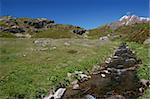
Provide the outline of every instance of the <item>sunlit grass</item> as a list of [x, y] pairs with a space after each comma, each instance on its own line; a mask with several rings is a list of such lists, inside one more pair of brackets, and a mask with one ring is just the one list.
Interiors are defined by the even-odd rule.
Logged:
[[[12, 99], [18, 95], [23, 95], [27, 98], [32, 98], [39, 94], [45, 94], [48, 92], [49, 88], [55, 86], [59, 86], [60, 83], [67, 84], [67, 73], [69, 72], [73, 72], [77, 70], [87, 71], [91, 69], [95, 64], [103, 62], [105, 58], [107, 58], [112, 52], [113, 54], [114, 47], [118, 46], [118, 43], [111, 43], [101, 44], [97, 46], [95, 41], [89, 40], [87, 41], [89, 42], [80, 40], [80, 42], [75, 41], [72, 39], [68, 40], [74, 42], [69, 46], [65, 46], [64, 43], [67, 40], [57, 40], [53, 46], [50, 44], [52, 46], [45, 46], [49, 49], [45, 51], [41, 51], [31, 50], [32, 49], [38, 49], [39, 47], [34, 45], [33, 43], [33, 39], [1, 39], [0, 50], [1, 48], [1, 55], [0, 60], [1, 58], [0, 67], [0, 98], [3, 98], [7, 96], [11, 96]], [[50, 48], [56, 45], [56, 49], [52, 49]], [[93, 41], [93, 44], [88, 46], [88, 42], [92, 43]], [[70, 53], [70, 51], [74, 51], [77, 53]]]

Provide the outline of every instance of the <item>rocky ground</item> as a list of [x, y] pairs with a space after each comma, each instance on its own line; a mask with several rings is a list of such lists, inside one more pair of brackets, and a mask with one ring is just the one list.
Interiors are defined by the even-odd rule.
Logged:
[[[13, 36], [15, 37], [22, 38], [20, 37], [28, 38], [35, 37], [33, 36], [37, 33], [43, 32], [42, 31], [46, 32], [47, 31], [52, 32], [54, 30], [58, 30], [59, 32], [66, 31], [70, 33], [68, 34], [72, 34], [76, 35], [74, 34], [80, 35], [84, 34], [86, 31], [86, 30], [78, 26], [69, 25], [63, 24], [58, 24], [54, 22], [56, 21], [52, 20], [49, 20], [45, 18], [34, 18], [36, 19], [28, 18], [18, 18], [10, 16], [2, 16], [4, 17], [0, 17], [0, 37], [8, 37], [5, 35], [8, 35], [13, 38]], [[47, 36], [43, 36], [46, 37], [47, 39]]]

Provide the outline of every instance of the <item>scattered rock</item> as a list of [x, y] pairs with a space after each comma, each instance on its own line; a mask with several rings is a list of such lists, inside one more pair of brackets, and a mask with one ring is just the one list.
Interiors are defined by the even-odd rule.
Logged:
[[117, 65], [117, 69], [123, 69], [124, 67], [124, 65]]
[[48, 48], [41, 48], [40, 51], [44, 51], [48, 50]]
[[150, 38], [147, 39], [142, 43], [146, 45], [150, 45]]
[[101, 74], [101, 75], [104, 79], [106, 76], [105, 74]]
[[44, 99], [54, 99], [54, 97], [51, 93], [50, 95], [43, 98]]
[[72, 74], [71, 73], [67, 73], [67, 77], [70, 78], [71, 78]]
[[37, 28], [38, 29], [47, 27], [47, 25], [52, 24], [55, 22], [53, 20], [49, 20], [45, 18], [39, 18], [37, 19], [32, 20], [24, 21], [24, 23], [34, 27], [35, 28]]
[[126, 67], [130, 67], [135, 65], [136, 64], [136, 60], [133, 58], [129, 58], [131, 59], [126, 59], [124, 63], [125, 68]]
[[73, 85], [74, 85], [78, 83], [78, 80], [74, 80], [74, 81], [70, 83]]
[[66, 46], [70, 46], [70, 43], [66, 42], [63, 44]]
[[87, 80], [92, 77], [85, 75], [87, 74], [79, 74], [77, 75], [81, 78], [78, 80], [83, 81]]
[[17, 33], [14, 34], [14, 35], [19, 38], [31, 38], [31, 35], [29, 34]]
[[[92, 77], [85, 74], [81, 71], [76, 71], [73, 73], [67, 73], [68, 78], [69, 80], [73, 79], [76, 79], [80, 81], [81, 82], [82, 82], [87, 80]], [[74, 83], [73, 81], [72, 83]], [[76, 81], [77, 80], [75, 80], [75, 81]]]
[[102, 36], [104, 37], [100, 37], [99, 40], [102, 41], [109, 41], [109, 40], [108, 36]]
[[106, 98], [109, 99], [124, 99], [126, 98], [120, 95], [113, 95], [113, 96]]
[[141, 79], [140, 81], [143, 86], [146, 87], [150, 87], [150, 80]]
[[104, 73], [109, 74], [111, 73], [107, 70], [103, 70]]
[[73, 73], [78, 74], [83, 74], [83, 72], [81, 71], [76, 71]]
[[55, 46], [51, 48], [53, 49], [54, 50], [58, 47]]
[[80, 88], [79, 85], [80, 84], [74, 84], [73, 87], [74, 90], [76, 90]]
[[111, 62], [111, 58], [109, 58], [105, 60], [105, 63], [109, 64]]
[[140, 88], [139, 89], [140, 93], [144, 93], [144, 88], [142, 87]]
[[66, 88], [59, 88], [54, 94], [54, 96], [53, 94], [54, 99], [61, 99], [62, 96], [66, 90]]
[[87, 31], [85, 30], [73, 30], [73, 33], [81, 35], [85, 33]]
[[85, 99], [97, 99], [93, 97], [95, 96], [90, 95], [87, 95], [86, 94]]
[[3, 32], [18, 33], [22, 33], [26, 31], [24, 29], [20, 27], [15, 27], [17, 28], [11, 27], [13, 28], [4, 29]]

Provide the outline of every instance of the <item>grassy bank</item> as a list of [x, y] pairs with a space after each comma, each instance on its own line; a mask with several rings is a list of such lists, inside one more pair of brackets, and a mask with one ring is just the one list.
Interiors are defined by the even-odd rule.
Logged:
[[[130, 44], [129, 42], [129, 47], [133, 49], [136, 53], [137, 57], [141, 59], [143, 64], [141, 65], [137, 72], [140, 79], [145, 79], [150, 80], [150, 60], [149, 62], [150, 58], [150, 46], [139, 44], [132, 42]], [[150, 88], [146, 90], [144, 95], [141, 97], [139, 98], [142, 99], [149, 99], [150, 97]]]

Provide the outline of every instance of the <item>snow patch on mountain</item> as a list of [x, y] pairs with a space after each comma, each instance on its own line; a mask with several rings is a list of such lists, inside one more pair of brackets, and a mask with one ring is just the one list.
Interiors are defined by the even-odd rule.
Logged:
[[121, 24], [125, 25], [128, 25], [136, 23], [145, 22], [150, 22], [150, 18], [141, 17], [134, 15], [124, 15], [124, 16], [119, 19], [120, 23], [121, 21]]

